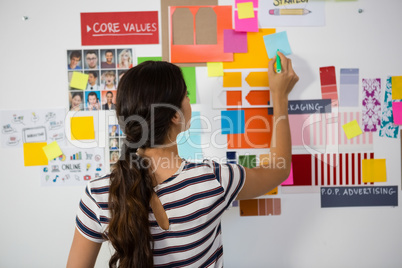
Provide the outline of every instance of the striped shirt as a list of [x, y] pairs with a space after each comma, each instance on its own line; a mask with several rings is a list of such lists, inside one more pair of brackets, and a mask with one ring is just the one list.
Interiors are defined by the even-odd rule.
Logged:
[[[151, 232], [154, 239], [154, 267], [223, 267], [223, 261], [222, 255], [221, 218], [223, 213], [235, 199], [244, 184], [245, 178], [245, 172], [242, 166], [235, 164], [220, 164], [206, 159], [202, 163], [194, 163], [183, 161], [181, 166], [175, 174], [154, 188], [155, 192], [159, 198], [169, 219], [169, 230], [164, 230], [159, 226], [151, 209], [149, 217]], [[105, 241], [102, 236], [107, 226], [110, 215], [108, 204], [110, 177], [106, 176], [101, 178], [91, 180], [88, 184], [79, 205], [76, 220], [76, 227], [83, 236], [92, 241], [100, 243]]]

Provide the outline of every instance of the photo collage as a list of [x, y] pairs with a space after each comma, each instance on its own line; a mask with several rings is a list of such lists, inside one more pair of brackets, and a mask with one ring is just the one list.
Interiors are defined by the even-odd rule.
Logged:
[[119, 160], [121, 152], [121, 148], [122, 148], [124, 142], [125, 136], [120, 127], [118, 124], [109, 124], [108, 129], [108, 136], [109, 152], [110, 172], [113, 168], [113, 165]]
[[[69, 92], [69, 111], [84, 111], [115, 110], [117, 84], [126, 71], [135, 65], [133, 51], [131, 48], [106, 48], [104, 49], [68, 50], [67, 51], [68, 84]], [[71, 82], [74, 72], [78, 72], [88, 75], [87, 84], [86, 88], [83, 90], [77, 88], [71, 87]]]

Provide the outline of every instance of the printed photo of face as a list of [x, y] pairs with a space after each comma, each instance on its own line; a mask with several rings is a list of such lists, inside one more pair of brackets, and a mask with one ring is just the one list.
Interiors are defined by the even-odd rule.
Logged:
[[98, 56], [96, 52], [97, 51], [86, 51], [85, 54], [86, 65], [88, 69], [98, 69]]
[[81, 92], [76, 92], [72, 93], [70, 92], [71, 99], [70, 102], [70, 111], [79, 111], [83, 109], [83, 97]]
[[105, 56], [106, 60], [106, 61], [108, 64], [112, 64], [113, 62], [113, 53], [111, 52], [106, 52]]

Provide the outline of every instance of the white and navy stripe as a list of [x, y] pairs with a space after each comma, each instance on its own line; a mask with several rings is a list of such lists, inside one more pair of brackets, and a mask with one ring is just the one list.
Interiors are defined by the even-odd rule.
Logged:
[[[240, 191], [245, 182], [245, 170], [238, 164], [219, 164], [213, 161], [206, 160], [202, 163], [183, 162], [178, 172], [154, 188], [162, 204], [169, 219], [170, 229], [166, 230], [160, 228], [151, 209], [149, 215], [150, 226], [154, 241], [154, 267], [222, 267], [223, 255], [220, 220], [223, 212], [229, 207]], [[110, 214], [108, 203], [110, 181], [111, 177], [107, 176], [90, 181], [81, 200], [76, 221], [77, 229], [90, 240], [99, 243], [105, 241], [105, 230], [109, 222]]]

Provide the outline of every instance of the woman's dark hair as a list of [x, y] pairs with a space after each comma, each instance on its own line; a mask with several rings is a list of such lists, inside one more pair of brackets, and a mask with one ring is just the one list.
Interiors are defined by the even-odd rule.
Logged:
[[116, 99], [116, 114], [118, 118], [120, 127], [124, 131], [126, 138], [122, 147], [122, 154], [110, 176], [111, 182], [109, 193], [109, 205], [111, 216], [107, 231], [107, 236], [116, 251], [112, 256], [109, 262], [109, 267], [153, 267], [153, 240], [150, 230], [149, 220], [150, 202], [153, 192], [153, 179], [152, 174], [149, 170], [149, 160], [136, 154], [137, 148], [148, 148], [163, 144], [166, 140], [171, 125], [172, 119], [181, 105], [183, 99], [186, 95], [187, 89], [180, 68], [168, 62], [146, 61], [127, 71], [119, 82]]

